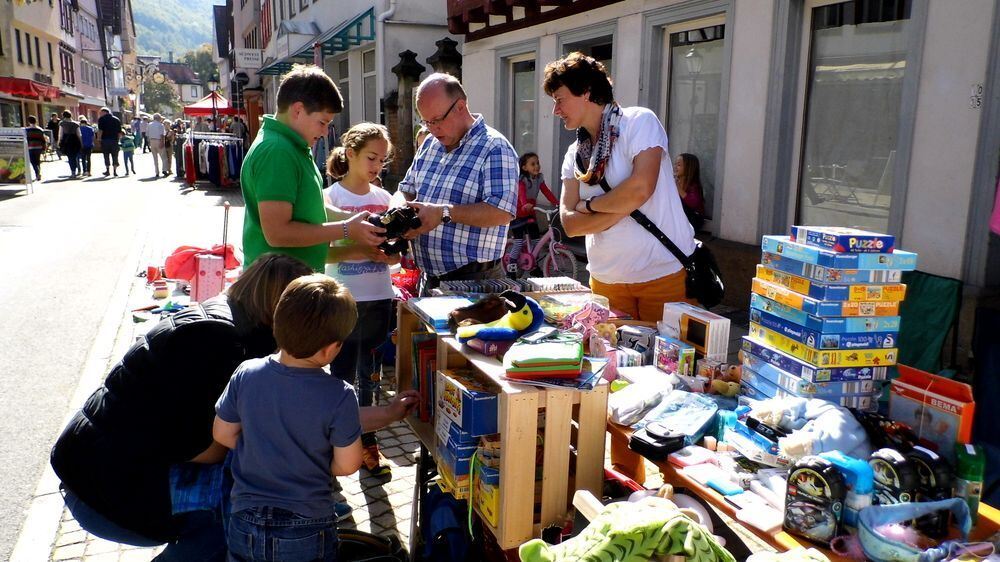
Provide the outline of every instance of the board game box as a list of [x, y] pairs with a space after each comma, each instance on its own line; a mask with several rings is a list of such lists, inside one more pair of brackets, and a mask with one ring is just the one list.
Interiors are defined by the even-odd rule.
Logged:
[[811, 382], [831, 382], [870, 380], [884, 380], [888, 372], [887, 367], [854, 367], [832, 368], [815, 366], [747, 337], [743, 337], [741, 347], [742, 353], [749, 353], [758, 357], [782, 370]]
[[902, 278], [902, 270], [872, 270], [844, 269], [830, 268], [801, 261], [785, 256], [762, 251], [761, 264], [771, 268], [819, 282], [851, 284], [858, 283], [866, 284], [877, 283], [899, 283]]
[[763, 237], [762, 248], [764, 252], [787, 256], [800, 261], [832, 268], [845, 269], [902, 270], [915, 270], [917, 263], [917, 254], [901, 250], [896, 250], [892, 253], [873, 253], [869, 254], [849, 253], [839, 253], [792, 241], [789, 236], [775, 236], [767, 235]]
[[825, 367], [873, 367], [894, 365], [898, 356], [898, 349], [819, 350], [805, 345], [755, 323], [751, 322], [750, 327], [749, 337], [802, 360], [813, 365]]
[[779, 317], [787, 321], [825, 334], [830, 333], [844, 333], [869, 331], [882, 332], [898, 332], [901, 324], [901, 316], [863, 317], [831, 317], [823, 318], [808, 314], [803, 311], [777, 302], [762, 295], [751, 293], [751, 308], [760, 310]]
[[842, 253], [892, 253], [894, 249], [895, 237], [891, 235], [875, 233], [851, 228], [816, 226], [791, 226], [790, 233], [793, 241]]
[[752, 291], [777, 302], [795, 308], [812, 315], [821, 317], [874, 316], [895, 316], [899, 314], [900, 302], [824, 301], [809, 297], [782, 286], [755, 277], [752, 281]]
[[820, 300], [833, 301], [899, 302], [904, 300], [906, 292], [906, 284], [834, 284], [815, 281], [762, 265], [758, 264], [756, 270], [757, 277], [763, 280], [780, 285], [798, 293]]
[[810, 347], [822, 350], [831, 349], [846, 349], [891, 348], [896, 347], [898, 340], [898, 332], [866, 332], [824, 333], [787, 321], [777, 316], [755, 308], [750, 308], [750, 320], [789, 338], [800, 342]]

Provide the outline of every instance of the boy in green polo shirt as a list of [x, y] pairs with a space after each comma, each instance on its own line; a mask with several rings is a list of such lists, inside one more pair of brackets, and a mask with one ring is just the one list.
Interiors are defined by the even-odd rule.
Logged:
[[293, 256], [303, 261], [319, 272], [324, 271], [327, 253], [331, 242], [340, 239], [349, 239], [361, 244], [375, 246], [385, 239], [378, 235], [386, 232], [366, 222], [367, 211], [341, 221], [329, 222], [322, 191], [323, 183], [318, 169], [313, 161], [310, 146], [317, 139], [326, 135], [329, 122], [344, 107], [337, 85], [318, 67], [313, 65], [296, 65], [281, 80], [277, 93], [277, 114], [264, 116], [261, 130], [245, 157], [241, 172], [241, 185], [246, 206], [243, 233], [244, 266], [248, 266], [260, 255], [269, 252], [278, 252]]

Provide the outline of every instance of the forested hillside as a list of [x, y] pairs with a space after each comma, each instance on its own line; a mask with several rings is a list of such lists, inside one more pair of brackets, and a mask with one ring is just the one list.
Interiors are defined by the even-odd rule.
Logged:
[[132, 0], [132, 5], [137, 37], [138, 53], [144, 55], [160, 55], [165, 62], [168, 58], [168, 53], [172, 51], [175, 62], [186, 53], [211, 40], [212, 28], [212, 0]]

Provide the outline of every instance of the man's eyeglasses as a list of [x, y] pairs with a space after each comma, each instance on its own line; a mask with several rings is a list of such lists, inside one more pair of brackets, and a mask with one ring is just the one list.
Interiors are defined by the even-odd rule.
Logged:
[[461, 98], [456, 98], [445, 113], [440, 118], [431, 120], [425, 120], [423, 119], [419, 120], [419, 123], [427, 127], [433, 127], [438, 125], [444, 121], [449, 115], [457, 103]]

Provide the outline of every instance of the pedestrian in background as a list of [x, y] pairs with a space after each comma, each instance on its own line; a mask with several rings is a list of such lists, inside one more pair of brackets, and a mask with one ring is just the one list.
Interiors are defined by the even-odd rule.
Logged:
[[79, 124], [73, 120], [72, 113], [67, 110], [63, 112], [63, 118], [59, 124], [59, 128], [58, 145], [61, 152], [67, 156], [72, 178], [77, 177], [79, 166], [79, 157], [82, 146], [82, 142], [81, 129]]
[[163, 160], [164, 156], [164, 144], [165, 128], [162, 122], [162, 116], [157, 112], [153, 117], [153, 121], [148, 124], [146, 128], [145, 140], [147, 141], [152, 153], [154, 166], [154, 176], [159, 178], [162, 163], [166, 169], [166, 164]]
[[41, 181], [42, 177], [40, 168], [41, 162], [41, 158], [48, 144], [48, 139], [43, 128], [37, 126], [37, 118], [30, 114], [27, 118], [28, 125], [25, 129], [27, 139], [29, 159], [34, 171], [36, 181]]
[[120, 146], [124, 157], [125, 177], [129, 176], [129, 170], [130, 166], [133, 174], [135, 173], [134, 162], [134, 153], [136, 146], [134, 136], [130, 130], [126, 130], [123, 134], [120, 140]]
[[102, 107], [100, 111], [101, 116], [98, 120], [98, 128], [100, 132], [101, 145], [104, 158], [105, 168], [104, 176], [108, 176], [111, 172], [111, 167], [113, 162], [114, 175], [117, 176], [119, 161], [118, 157], [119, 145], [119, 138], [122, 132], [122, 125], [120, 120], [111, 113], [110, 109], [106, 107]]
[[95, 136], [95, 131], [93, 127], [89, 125], [87, 118], [84, 116], [80, 116], [79, 121], [82, 141], [82, 145], [80, 154], [81, 168], [83, 176], [91, 176], [91, 155], [94, 148]]
[[[149, 116], [143, 116], [142, 122], [140, 124], [141, 139], [142, 139], [141, 147], [144, 153], [149, 152], [149, 146], [148, 129], [151, 122]], [[137, 143], [137, 149], [140, 147]]]
[[176, 177], [180, 178], [184, 178], [184, 155], [183, 153], [184, 139], [186, 135], [186, 128], [183, 119], [177, 119], [172, 126], [175, 137], [173, 145], [173, 151], [175, 162]]
[[169, 119], [164, 119], [163, 123], [164, 127], [163, 148], [162, 156], [164, 167], [163, 176], [167, 177], [172, 173], [173, 151], [176, 136]]
[[57, 155], [61, 158], [62, 154], [58, 149], [59, 127], [59, 122], [60, 124], [59, 115], [54, 112], [50, 114], [50, 119], [46, 126], [47, 130], [51, 131], [52, 137], [52, 141], [56, 146]]

